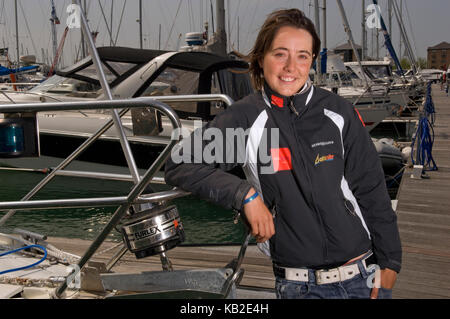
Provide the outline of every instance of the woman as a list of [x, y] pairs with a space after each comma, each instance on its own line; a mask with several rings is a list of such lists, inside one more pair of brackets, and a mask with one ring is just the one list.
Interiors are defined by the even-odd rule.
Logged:
[[[349, 102], [328, 91], [315, 87], [310, 83], [308, 75], [313, 62], [319, 53], [320, 41], [311, 21], [299, 9], [278, 10], [268, 16], [258, 35], [256, 42], [249, 56], [252, 81], [258, 92], [237, 102], [205, 126], [175, 148], [172, 157], [166, 164], [166, 181], [201, 197], [242, 213], [261, 249], [272, 258], [278, 298], [364, 298], [389, 297], [401, 264], [401, 248], [396, 220], [386, 188], [381, 164], [372, 142], [357, 113]], [[372, 257], [381, 269], [381, 289], [372, 288], [372, 268], [368, 267]], [[246, 174], [246, 181], [227, 172], [240, 164]], [[200, 148], [189, 142], [202, 137]]]

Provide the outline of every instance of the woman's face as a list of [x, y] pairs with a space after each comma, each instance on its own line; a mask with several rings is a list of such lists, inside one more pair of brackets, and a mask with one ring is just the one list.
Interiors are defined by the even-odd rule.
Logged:
[[288, 96], [295, 94], [301, 89], [308, 79], [310, 69], [313, 59], [312, 53], [313, 39], [309, 32], [303, 29], [288, 26], [284, 26], [279, 29], [274, 38], [271, 47], [264, 57], [261, 66], [263, 69], [264, 77], [269, 86], [276, 92], [281, 95]]

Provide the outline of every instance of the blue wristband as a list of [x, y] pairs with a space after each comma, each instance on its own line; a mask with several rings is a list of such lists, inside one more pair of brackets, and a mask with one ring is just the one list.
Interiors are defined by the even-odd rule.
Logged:
[[244, 200], [243, 205], [244, 205], [252, 201], [259, 196], [259, 193], [256, 191], [252, 196]]

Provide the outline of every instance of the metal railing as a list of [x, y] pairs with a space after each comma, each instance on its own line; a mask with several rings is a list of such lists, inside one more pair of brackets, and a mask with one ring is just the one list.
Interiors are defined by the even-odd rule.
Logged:
[[[88, 41], [89, 50], [97, 70], [102, 88], [108, 100], [101, 100], [77, 102], [61, 102], [0, 105], [0, 113], [30, 112], [97, 109], [111, 109], [111, 119], [82, 143], [79, 147], [47, 175], [26, 195], [20, 201], [6, 202], [0, 203], [0, 210], [10, 209], [0, 220], [0, 227], [18, 210], [31, 209], [106, 206], [118, 206], [109, 221], [104, 227], [78, 262], [77, 266], [69, 277], [79, 272], [94, 254], [109, 234], [119, 223], [133, 205], [165, 201], [190, 194], [175, 188], [169, 191], [142, 195], [143, 192], [167, 159], [172, 149], [181, 137], [181, 122], [177, 115], [172, 108], [160, 101], [171, 102], [183, 101], [187, 102], [219, 100], [229, 105], [233, 103], [232, 99], [223, 94], [182, 96], [172, 96], [152, 97], [142, 97], [130, 99], [113, 100], [112, 94], [108, 84], [84, 14], [81, 11], [81, 22], [82, 30]], [[114, 125], [115, 126], [131, 175], [126, 177], [135, 183], [127, 196], [91, 198], [45, 200], [29, 200], [41, 189], [106, 132]], [[121, 120], [122, 116], [131, 108], [150, 107], [155, 109], [167, 117], [172, 125], [172, 135], [170, 141], [150, 166], [143, 176], [139, 175]], [[74, 172], [72, 173], [92, 177], [117, 178], [117, 174], [110, 174], [90, 172]], [[107, 264], [109, 269], [122, 257], [127, 250], [125, 246], [115, 254]], [[55, 297], [61, 297], [68, 285], [67, 279], [55, 291]], [[170, 265], [170, 262], [163, 251], [160, 256], [164, 267]], [[73, 0], [73, 3], [80, 4], [78, 0]]]
[[[95, 172], [73, 171], [63, 170], [98, 139], [114, 124], [112, 119], [107, 122], [55, 168], [50, 171], [32, 190], [19, 201], [0, 202], [0, 210], [10, 210], [0, 220], [0, 227], [19, 210], [33, 210], [57, 208], [70, 208], [119, 206], [101, 232], [78, 262], [78, 270], [82, 268], [94, 254], [109, 234], [125, 215], [130, 206], [165, 201], [189, 195], [189, 193], [176, 188], [172, 190], [149, 194], [141, 195], [146, 186], [153, 181], [161, 182], [161, 178], [154, 176], [159, 170], [170, 154], [171, 150], [181, 137], [181, 124], [178, 117], [171, 107], [150, 97], [139, 97], [139, 98], [119, 100], [106, 100], [83, 102], [71, 102], [16, 104], [0, 105], [0, 113], [29, 112], [38, 112], [54, 110], [62, 110], [121, 109], [118, 113], [120, 118], [131, 108], [151, 107], [159, 111], [169, 119], [172, 125], [173, 133], [170, 141], [150, 167], [134, 186], [127, 196], [44, 200], [30, 200], [37, 193], [56, 176], [72, 176], [107, 179], [134, 181], [133, 176], [129, 175]], [[165, 101], [222, 101], [228, 105], [233, 103], [232, 99], [224, 94], [211, 95], [171, 97], [165, 97]], [[109, 270], [123, 255], [128, 250], [124, 247], [106, 263]], [[55, 292], [58, 297], [64, 292], [68, 284], [64, 282]], [[131, 151], [129, 156], [133, 157]]]
[[[84, 110], [117, 108], [119, 106], [126, 107], [119, 112], [120, 118], [130, 110], [130, 105], [136, 103], [140, 103], [138, 107], [146, 106], [149, 99], [167, 103], [174, 102], [223, 102], [228, 107], [234, 103], [233, 99], [224, 94], [201, 94], [197, 95], [158, 96], [146, 97], [142, 97], [131, 99], [109, 101], [99, 100], [80, 102], [61, 102], [35, 103], [28, 103], [0, 105], [0, 113], [5, 112], [9, 112], [13, 113], [20, 112], [66, 111], [75, 110], [79, 111]], [[92, 178], [133, 182], [135, 178], [131, 175], [106, 173], [69, 170], [62, 170], [66, 167], [82, 152], [104, 133], [113, 126], [112, 119], [93, 135], [86, 134], [89, 138], [84, 142], [87, 143], [82, 145], [68, 159], [55, 168], [45, 168], [45, 172], [50, 172], [50, 175]], [[168, 145], [168, 139], [162, 140], [152, 140], [153, 144], [159, 144]], [[164, 184], [162, 177], [154, 177], [152, 181], [154, 183]], [[0, 219], [0, 227], [3, 223], [4, 217]], [[41, 183], [48, 183], [44, 179]]]
[[201, 102], [220, 101], [224, 102], [229, 106], [234, 102], [230, 97], [224, 94], [200, 94], [198, 95], [178, 95], [143, 97], [139, 97], [131, 99], [107, 100], [101, 100], [65, 102], [32, 103], [22, 103], [1, 105], [0, 113], [31, 112], [54, 111], [81, 110], [104, 109], [123, 109], [118, 113], [125, 113], [132, 107], [146, 107], [153, 106], [148, 104], [149, 101], [165, 103], [174, 102]]
[[[80, 270], [95, 252], [111, 231], [125, 215], [131, 205], [136, 204], [163, 201], [189, 194], [176, 189], [170, 191], [141, 196], [142, 192], [162, 166], [170, 154], [171, 149], [179, 141], [181, 134], [181, 126], [179, 118], [173, 110], [168, 106], [151, 98], [143, 98], [134, 99], [102, 101], [37, 104], [17, 104], [0, 106], [0, 113], [32, 111], [83, 109], [116, 108], [151, 107], [161, 112], [170, 120], [174, 133], [171, 140], [150, 167], [134, 186], [127, 196], [94, 198], [47, 200], [30, 200], [34, 195], [56, 176], [56, 172], [66, 167], [106, 131], [114, 124], [112, 119], [105, 124], [36, 185], [21, 201], [0, 203], [0, 209], [10, 209], [7, 214], [0, 219], [0, 227], [19, 209], [36, 209], [62, 207], [119, 206], [107, 224], [78, 263]], [[57, 296], [61, 295], [68, 285], [64, 282], [56, 292]], [[123, 109], [118, 113], [123, 115], [127, 109]], [[133, 156], [130, 151], [129, 157]]]

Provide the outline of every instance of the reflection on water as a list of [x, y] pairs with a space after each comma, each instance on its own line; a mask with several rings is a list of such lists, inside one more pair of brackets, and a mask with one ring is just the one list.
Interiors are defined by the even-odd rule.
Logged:
[[[72, 208], [26, 211], [18, 211], [0, 228], [0, 232], [10, 232], [17, 227], [49, 236], [88, 239], [94, 239], [110, 219], [116, 207], [93, 207], [91, 208]], [[233, 213], [210, 203], [189, 196], [171, 201], [177, 205], [186, 235], [186, 244], [228, 243], [241, 243], [244, 237], [242, 224], [233, 224]], [[125, 196], [130, 190], [133, 184], [125, 182], [98, 180], [57, 176], [37, 194], [33, 199], [84, 198], [96, 197]], [[37, 173], [13, 171], [0, 171], [0, 201], [18, 201], [24, 196], [45, 176], [41, 173]], [[108, 240], [121, 241], [121, 234], [114, 229], [109, 235]], [[167, 186], [155, 185], [153, 190], [160, 191], [168, 188]], [[0, 217], [4, 215], [6, 211], [0, 211]]]

